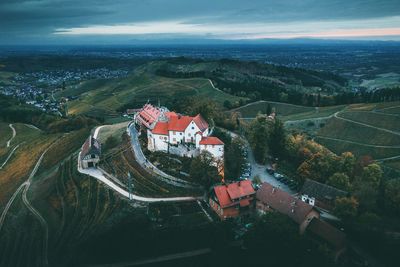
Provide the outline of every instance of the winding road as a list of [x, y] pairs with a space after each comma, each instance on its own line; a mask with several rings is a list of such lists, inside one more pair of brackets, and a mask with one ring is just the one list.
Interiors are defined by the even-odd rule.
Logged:
[[9, 126], [11, 129], [13, 133], [11, 138], [7, 141], [7, 147], [10, 147], [11, 141], [15, 138], [16, 134], [16, 131], [12, 124], [9, 124]]
[[44, 234], [42, 256], [42, 260], [43, 266], [48, 266], [48, 237], [49, 233], [48, 226], [46, 220], [42, 216], [31, 204], [28, 199], [27, 194], [31, 185], [31, 181], [34, 176], [39, 168], [44, 156], [52, 145], [50, 145], [41, 155], [34, 167], [27, 180], [22, 184], [18, 188], [8, 202], [0, 217], [0, 233], [3, 226], [6, 217], [9, 210], [19, 193], [23, 190], [22, 195], [22, 200], [26, 206], [39, 221], [41, 225], [44, 230]]
[[16, 150], [16, 149], [23, 143], [19, 144], [13, 148], [6, 159], [0, 167], [0, 170], [4, 167], [11, 157]]

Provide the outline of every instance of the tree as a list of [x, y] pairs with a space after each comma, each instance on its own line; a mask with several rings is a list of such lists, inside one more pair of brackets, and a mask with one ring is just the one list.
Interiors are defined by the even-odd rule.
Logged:
[[265, 118], [258, 116], [250, 125], [248, 131], [249, 141], [255, 157], [256, 161], [260, 163], [264, 163], [267, 150], [268, 131], [266, 122]]
[[271, 103], [268, 103], [266, 109], [266, 115], [269, 116], [272, 112], [272, 108], [270, 104]]
[[378, 164], [374, 163], [371, 164], [363, 168], [362, 178], [362, 182], [365, 183], [370, 183], [372, 187], [373, 186], [376, 187], [380, 184], [383, 174], [383, 173], [380, 166]]
[[327, 183], [328, 184], [342, 190], [348, 191], [350, 188], [350, 180], [348, 176], [344, 173], [335, 173], [330, 177], [328, 178]]
[[197, 183], [202, 185], [207, 189], [217, 182], [221, 181], [221, 178], [218, 172], [217, 168], [214, 164], [214, 160], [212, 154], [207, 151], [202, 151], [199, 156], [193, 159], [190, 168], [190, 175], [193, 180]]
[[335, 201], [334, 213], [340, 218], [347, 221], [350, 219], [354, 218], [357, 214], [358, 204], [359, 206], [358, 200], [353, 197], [347, 198], [349, 197], [344, 197], [342, 198], [337, 198]]
[[340, 158], [341, 172], [345, 173], [347, 176], [352, 177], [354, 170], [355, 165], [356, 163], [356, 159], [354, 155], [350, 152], [345, 152], [341, 154]]
[[[246, 232], [244, 236], [244, 245], [247, 249], [249, 255], [246, 259], [244, 266], [295, 266], [299, 267], [308, 266], [333, 266], [332, 262], [328, 256], [330, 252], [328, 248], [320, 245], [319, 243], [312, 241], [305, 235], [301, 236], [297, 225], [285, 215], [275, 212], [269, 212], [256, 221], [253, 227]], [[290, 250], [290, 256], [287, 255]]]
[[396, 213], [396, 214], [400, 214], [400, 179], [392, 179], [387, 182], [385, 188], [385, 204], [388, 209]]
[[225, 175], [228, 179], [232, 179], [233, 180], [238, 178], [241, 174], [241, 167], [245, 162], [245, 160], [243, 156], [243, 149], [244, 145], [242, 141], [238, 138], [234, 138], [230, 144], [226, 145], [225, 143], [225, 151], [224, 156], [225, 166], [224, 164], [225, 170]]
[[276, 119], [275, 119], [271, 128], [271, 130], [269, 134], [268, 142], [268, 146], [270, 151], [273, 156], [282, 156], [285, 154], [286, 142], [286, 136], [283, 124], [280, 120]]
[[232, 108], [232, 104], [229, 100], [225, 100], [223, 103], [223, 106], [228, 109], [231, 109]]

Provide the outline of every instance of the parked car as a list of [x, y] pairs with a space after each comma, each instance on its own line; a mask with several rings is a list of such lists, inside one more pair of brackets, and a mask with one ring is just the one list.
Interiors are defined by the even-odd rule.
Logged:
[[267, 167], [266, 170], [270, 175], [271, 173], [271, 175], [275, 173], [275, 170], [273, 168], [269, 167]]
[[278, 173], [274, 173], [273, 175], [276, 179], [280, 179], [284, 177], [283, 175]]

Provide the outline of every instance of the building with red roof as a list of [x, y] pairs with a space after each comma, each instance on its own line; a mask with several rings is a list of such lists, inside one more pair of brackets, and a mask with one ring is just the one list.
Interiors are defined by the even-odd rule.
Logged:
[[280, 189], [275, 187], [270, 184], [265, 182], [257, 192], [256, 197], [257, 200], [256, 203], [257, 210], [263, 213], [271, 211], [276, 211], [280, 213], [285, 214], [298, 224], [300, 228], [300, 232], [303, 233], [310, 222], [314, 217], [319, 219], [319, 212], [311, 205], [300, 200], [286, 192]]
[[251, 181], [246, 180], [229, 184], [219, 185], [214, 187], [211, 192], [209, 199], [209, 203], [211, 207], [218, 215], [222, 219], [233, 218], [246, 213], [251, 210], [254, 205], [254, 201], [256, 193], [252, 185]]

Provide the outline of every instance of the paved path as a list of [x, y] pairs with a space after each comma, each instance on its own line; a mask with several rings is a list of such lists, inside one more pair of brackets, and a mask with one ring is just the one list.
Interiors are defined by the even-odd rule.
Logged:
[[199, 188], [200, 186], [196, 184], [188, 182], [170, 175], [162, 171], [155, 166], [149, 161], [147, 159], [143, 153], [138, 137], [138, 134], [135, 127], [134, 123], [130, 123], [127, 128], [127, 131], [130, 137], [132, 150], [135, 156], [136, 161], [146, 170], [152, 174], [157, 176], [165, 182], [176, 186], [188, 188]]
[[32, 129], [34, 129], [40, 131], [41, 131], [39, 128], [31, 124], [23, 124], [26, 126]]
[[132, 200], [135, 200], [145, 202], [171, 202], [190, 201], [194, 201], [203, 199], [203, 197], [181, 197], [161, 198], [155, 198], [138, 196], [134, 194], [131, 194], [123, 188], [113, 182], [112, 180], [105, 176], [105, 174], [98, 169], [94, 168], [82, 169], [80, 165], [80, 154], [79, 152], [78, 161], [78, 170], [80, 173], [88, 175], [102, 182], [122, 196]]
[[7, 147], [10, 147], [11, 141], [15, 138], [16, 134], [16, 131], [12, 124], [9, 124], [9, 126], [11, 129], [13, 133], [12, 137], [7, 141]]
[[44, 234], [42, 256], [42, 260], [43, 266], [48, 266], [48, 226], [46, 221], [36, 209], [32, 206], [27, 197], [27, 194], [31, 184], [31, 181], [34, 176], [39, 168], [44, 156], [47, 152], [51, 146], [42, 153], [39, 159], [33, 169], [28, 178], [24, 183], [20, 185], [11, 198], [8, 202], [0, 218], [0, 231], [1, 231], [4, 221], [9, 210], [14, 201], [23, 188], [22, 198], [23, 202], [27, 207], [39, 221], [41, 225], [44, 230]]
[[6, 159], [0, 167], [0, 170], [4, 167], [13, 154], [20, 145], [19, 143], [18, 145], [13, 148]]
[[281, 182], [276, 179], [266, 171], [267, 165], [258, 164], [255, 159], [253, 151], [250, 146], [250, 145], [247, 140], [243, 137], [242, 137], [237, 134], [227, 130], [223, 130], [230, 134], [232, 138], [239, 138], [245, 142], [246, 147], [248, 154], [248, 159], [247, 159], [251, 166], [251, 176], [254, 177], [258, 175], [264, 183], [265, 182], [266, 182], [291, 194], [292, 194], [296, 193], [292, 190], [285, 184]]

